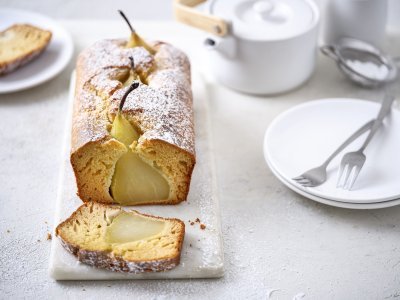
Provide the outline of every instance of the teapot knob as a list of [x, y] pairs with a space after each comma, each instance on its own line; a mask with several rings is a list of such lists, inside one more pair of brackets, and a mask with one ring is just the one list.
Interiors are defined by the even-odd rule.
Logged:
[[285, 4], [276, 3], [272, 0], [259, 0], [253, 4], [252, 8], [258, 18], [263, 21], [271, 21], [277, 23], [281, 23], [286, 22], [289, 16], [289, 12], [288, 9]]
[[274, 5], [271, 1], [265, 0], [261, 1], [258, 1], [253, 4], [253, 10], [259, 15], [263, 17], [267, 17], [274, 7]]

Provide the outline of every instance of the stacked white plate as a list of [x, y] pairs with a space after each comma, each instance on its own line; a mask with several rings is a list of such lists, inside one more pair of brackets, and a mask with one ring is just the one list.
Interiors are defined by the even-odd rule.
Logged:
[[345, 152], [358, 150], [365, 139], [367, 133], [361, 136], [333, 160], [328, 167], [328, 180], [323, 184], [317, 187], [304, 187], [291, 179], [314, 167], [321, 165], [330, 154], [361, 126], [377, 116], [381, 104], [374, 102], [356, 99], [335, 98], [311, 101], [294, 107], [279, 115], [271, 124], [266, 132], [264, 140], [264, 154], [266, 162], [273, 173], [281, 182], [294, 191], [310, 199], [326, 204], [339, 207], [358, 209], [372, 209], [388, 207], [400, 204], [400, 112], [394, 108], [388, 117], [384, 120], [384, 124], [376, 134], [367, 148], [365, 152], [367, 160], [352, 190], [348, 191], [336, 187], [340, 160]]

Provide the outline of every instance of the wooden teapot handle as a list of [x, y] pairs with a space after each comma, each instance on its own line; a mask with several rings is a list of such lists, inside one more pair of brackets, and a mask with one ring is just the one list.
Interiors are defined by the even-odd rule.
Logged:
[[194, 7], [201, 3], [205, 2], [207, 0], [174, 0], [174, 5], [173, 3], [175, 17], [177, 20], [183, 23], [203, 30], [218, 36], [223, 36], [227, 35], [228, 31], [228, 24], [222, 19], [209, 14], [205, 14], [194, 9]]

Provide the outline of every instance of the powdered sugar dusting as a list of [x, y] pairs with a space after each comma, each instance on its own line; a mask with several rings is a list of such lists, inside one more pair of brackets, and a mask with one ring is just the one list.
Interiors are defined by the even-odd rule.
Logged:
[[[104, 40], [96, 43], [81, 54], [78, 59], [77, 108], [74, 119], [79, 119], [79, 114], [84, 110], [86, 118], [74, 123], [73, 150], [87, 142], [110, 137], [108, 133], [104, 131], [115, 113], [123, 95], [126, 90], [118, 79], [124, 76], [130, 69], [130, 55], [134, 58], [136, 72], [147, 77], [147, 84], [143, 84], [129, 95], [123, 110], [123, 114], [127, 114], [140, 126], [143, 133], [140, 141], [155, 139], [167, 142], [194, 154], [194, 136], [190, 71], [190, 64], [185, 54], [172, 46], [158, 41], [152, 45], [157, 51], [154, 57], [143, 47], [124, 48], [125, 40]], [[96, 98], [98, 96], [103, 99], [103, 103]], [[88, 110], [86, 106], [95, 106]]]
[[[191, 94], [190, 90], [180, 86], [190, 86], [190, 84], [184, 77], [182, 81], [179, 81], [178, 72], [173, 70], [163, 70], [156, 73], [149, 78], [149, 86], [142, 84], [127, 97], [123, 111], [131, 116], [144, 132], [139, 141], [154, 139], [162, 140], [169, 143], [177, 146], [191, 153], [194, 153], [194, 134], [191, 101], [184, 101], [191, 98]], [[116, 92], [113, 96], [111, 102], [111, 113], [115, 115], [119, 103], [126, 89], [123, 89]], [[167, 77], [174, 78], [174, 74], [176, 76], [173, 84], [169, 83], [153, 87], [153, 79], [157, 80], [156, 83], [159, 83], [159, 77]], [[171, 87], [168, 90], [167, 86]]]

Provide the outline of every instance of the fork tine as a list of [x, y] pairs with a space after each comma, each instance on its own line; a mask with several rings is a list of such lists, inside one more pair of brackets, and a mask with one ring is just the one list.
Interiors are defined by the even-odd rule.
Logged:
[[345, 178], [342, 176], [345, 175], [347, 171], [348, 167], [348, 164], [345, 164], [344, 167], [341, 163], [340, 167], [338, 179], [336, 187], [339, 188], [343, 186], [343, 180], [341, 179]]
[[343, 189], [347, 189], [347, 188], [349, 181], [350, 176], [352, 173], [354, 166], [350, 166], [348, 163], [347, 167], [347, 171], [344, 177], [343, 186], [342, 184]]
[[342, 189], [347, 190], [348, 184], [352, 177], [352, 175], [351, 177], [352, 171], [354, 167], [355, 166], [352, 166], [348, 165], [348, 169], [345, 175], [344, 174], [344, 179], [342, 183]]
[[307, 182], [310, 180], [308, 179], [304, 177], [305, 178], [299, 179], [301, 180], [296, 180], [298, 183], [303, 182]]
[[291, 179], [293, 180], [297, 183], [303, 186], [306, 184], [310, 184], [310, 180], [303, 176], [303, 174], [301, 175]]
[[350, 181], [351, 181], [352, 177], [352, 173], [353, 173], [354, 166], [349, 167], [346, 174], [345, 174], [347, 178], [345, 178], [342, 185], [342, 189], [347, 190], [348, 190], [348, 186]]
[[297, 181], [297, 183], [302, 185], [309, 184], [310, 184], [310, 180], [309, 180], [305, 178], [303, 180], [299, 181]]
[[305, 178], [295, 178], [297, 179], [293, 178], [292, 179], [292, 180], [297, 182], [302, 180]]
[[345, 186], [343, 188], [346, 190], [350, 190], [350, 188], [351, 182], [352, 182], [357, 171], [357, 167], [355, 164], [354, 167], [353, 165], [349, 171], [349, 177], [345, 184]]
[[300, 184], [306, 183], [310, 182], [308, 181], [310, 180], [304, 177], [299, 178], [301, 179], [295, 179], [293, 180]]
[[348, 190], [352, 190], [352, 188], [361, 170], [362, 169], [358, 167], [354, 167], [354, 173], [352, 177], [352, 179], [348, 186]]

